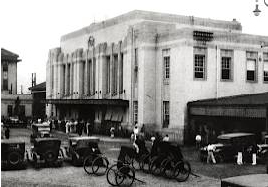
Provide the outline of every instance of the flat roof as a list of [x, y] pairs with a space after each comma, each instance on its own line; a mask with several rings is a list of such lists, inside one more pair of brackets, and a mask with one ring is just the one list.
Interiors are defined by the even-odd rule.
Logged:
[[268, 92], [263, 92], [265, 93], [251, 94], [245, 94], [229, 96], [217, 98], [207, 99], [200, 100], [189, 102], [188, 103], [189, 106], [209, 106], [207, 105], [217, 106], [222, 105], [220, 106], [237, 105], [243, 105], [247, 106], [252, 105], [267, 105], [268, 103]]

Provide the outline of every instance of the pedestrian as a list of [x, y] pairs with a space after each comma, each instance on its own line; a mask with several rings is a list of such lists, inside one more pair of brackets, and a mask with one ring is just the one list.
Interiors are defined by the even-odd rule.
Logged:
[[135, 141], [139, 133], [138, 125], [136, 124], [133, 130], [134, 136], [134, 141]]
[[164, 142], [169, 142], [169, 137], [167, 133], [163, 139]]
[[5, 135], [6, 139], [9, 139], [10, 135], [10, 130], [8, 126], [7, 126], [5, 131]]
[[209, 144], [207, 147], [208, 154], [207, 159], [207, 163], [210, 163], [211, 159], [214, 165], [215, 163], [216, 165], [216, 161], [214, 156], [215, 146], [213, 144]]
[[152, 145], [153, 145], [156, 138], [153, 136], [151, 138]]
[[256, 156], [258, 148], [256, 144], [253, 144], [251, 147], [252, 161], [252, 165], [256, 165], [257, 163]]
[[52, 120], [47, 121], [49, 122], [50, 132], [52, 132]]
[[69, 119], [66, 123], [66, 129], [65, 127], [66, 133], [67, 135], [69, 132], [70, 123]]
[[86, 124], [86, 130], [87, 136], [90, 136], [90, 132], [91, 134], [90, 129], [90, 124], [89, 119]]
[[238, 151], [237, 159], [237, 163], [238, 165], [242, 165], [243, 163], [243, 153], [242, 155], [243, 150], [242, 149], [244, 148], [240, 147]]
[[110, 133], [111, 138], [114, 138], [114, 133], [115, 129], [116, 128], [112, 127], [111, 126]]
[[82, 127], [83, 129], [82, 125], [82, 121], [81, 123], [80, 119], [77, 125], [77, 132], [80, 137], [82, 134], [82, 129], [83, 131]]
[[201, 145], [202, 138], [200, 134], [197, 134], [195, 138], [196, 144], [196, 148], [198, 148], [199, 149]]

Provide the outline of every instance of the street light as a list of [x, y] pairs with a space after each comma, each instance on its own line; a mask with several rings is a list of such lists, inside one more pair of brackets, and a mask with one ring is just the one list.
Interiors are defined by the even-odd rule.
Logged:
[[[257, 4], [258, 2], [258, 0], [256, 0], [256, 6], [254, 11], [253, 12], [255, 16], [259, 16], [261, 11], [259, 8], [259, 5]], [[268, 7], [268, 2], [267, 4], [266, 0], [264, 0], [264, 4]]]

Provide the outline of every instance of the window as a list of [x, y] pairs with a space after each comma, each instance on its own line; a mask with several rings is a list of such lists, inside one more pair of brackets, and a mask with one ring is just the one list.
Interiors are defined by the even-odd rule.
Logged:
[[106, 59], [107, 64], [106, 65], [106, 93], [110, 93], [110, 56], [107, 56]]
[[12, 105], [8, 105], [7, 108], [7, 113], [9, 117], [13, 115], [13, 109]]
[[268, 83], [268, 53], [263, 53], [263, 64], [264, 62], [263, 71], [263, 81]]
[[232, 80], [232, 65], [233, 51], [231, 50], [226, 50], [222, 49], [221, 52], [221, 80], [225, 81], [226, 80]]
[[119, 91], [121, 95], [123, 92], [123, 57], [124, 59], [123, 53], [120, 53], [121, 56], [119, 64], [119, 78], [120, 76], [119, 85]]
[[133, 112], [134, 124], [138, 123], [138, 101], [134, 101], [133, 104]]
[[206, 49], [204, 48], [198, 47], [194, 47], [194, 78], [197, 79], [205, 79], [206, 77]]
[[163, 56], [164, 68], [164, 79], [169, 79], [170, 77], [170, 49], [164, 49], [162, 52]]
[[163, 128], [168, 128], [169, 124], [169, 101], [163, 101]]
[[8, 90], [8, 63], [6, 62], [4, 62], [3, 67], [3, 90]]
[[257, 58], [257, 52], [247, 52], [246, 54], [247, 58], [246, 65], [247, 70], [246, 75], [246, 80], [249, 81], [257, 81], [257, 72], [256, 74], [257, 70], [256, 66]]
[[136, 47], [135, 52], [135, 57], [134, 61], [135, 61], [134, 76], [134, 83], [136, 87], [138, 83], [138, 50]]

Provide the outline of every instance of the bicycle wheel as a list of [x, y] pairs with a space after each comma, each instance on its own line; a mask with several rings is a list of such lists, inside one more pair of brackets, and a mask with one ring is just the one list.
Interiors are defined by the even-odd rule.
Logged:
[[183, 182], [187, 180], [191, 172], [191, 167], [189, 162], [185, 161], [181, 161], [179, 162], [175, 165], [173, 173], [174, 173], [173, 175], [175, 179], [179, 182]]
[[123, 165], [119, 170], [116, 176], [116, 182], [118, 186], [122, 185], [123, 186], [131, 186], [133, 184], [135, 177], [135, 169], [129, 165]]
[[91, 155], [90, 155], [84, 159], [83, 166], [84, 169], [87, 174], [92, 174], [92, 169], [91, 171], [92, 165], [93, 156]]
[[93, 160], [92, 165], [92, 170], [93, 174], [94, 174], [98, 176], [100, 176], [105, 174], [108, 168], [109, 163], [106, 157], [98, 156]]
[[116, 178], [116, 177], [118, 173], [117, 164], [112, 165], [109, 169], [108, 169], [106, 174], [106, 178], [108, 182], [111, 186], [118, 186], [117, 181], [115, 180], [118, 180], [119, 184], [120, 183], [119, 179], [117, 179]]

